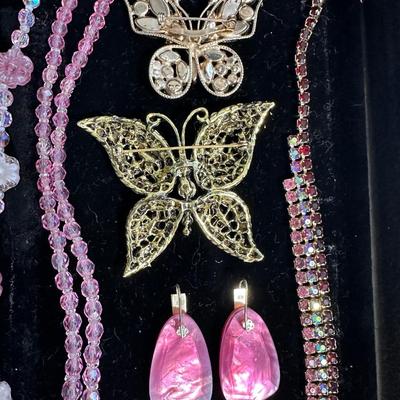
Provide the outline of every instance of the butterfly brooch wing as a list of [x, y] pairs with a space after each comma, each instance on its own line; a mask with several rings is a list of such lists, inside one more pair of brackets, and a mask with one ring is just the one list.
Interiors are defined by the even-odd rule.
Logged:
[[174, 99], [184, 96], [188, 91], [192, 83], [198, 77], [207, 91], [215, 96], [224, 97], [231, 95], [239, 88], [243, 80], [244, 68], [240, 56], [232, 49], [222, 43], [248, 38], [254, 34], [259, 10], [263, 0], [219, 0], [210, 2], [199, 18], [191, 18], [176, 0], [139, 0], [134, 2], [126, 0], [133, 30], [139, 34], [163, 38], [172, 43], [162, 47], [153, 54], [149, 67], [149, 79], [154, 90], [160, 95], [170, 99]]
[[[175, 126], [169, 119], [161, 114], [152, 114], [148, 115], [146, 124], [139, 120], [114, 117], [96, 117], [81, 121], [78, 125], [94, 136], [105, 148], [116, 172], [124, 184], [136, 192], [147, 196], [135, 204], [129, 215], [126, 226], [128, 254], [124, 276], [128, 276], [149, 266], [166, 248], [174, 236], [180, 223], [190, 224], [193, 216], [209, 240], [228, 253], [248, 262], [260, 261], [263, 257], [254, 243], [249, 210], [243, 200], [230, 190], [240, 183], [246, 175], [250, 166], [257, 134], [265, 124], [269, 112], [275, 104], [257, 102], [248, 104], [240, 104], [226, 108], [209, 116], [207, 111], [203, 108], [193, 111], [185, 121], [181, 139]], [[193, 149], [192, 158], [188, 159], [186, 155], [187, 146], [183, 148], [187, 124], [195, 114], [202, 123], [195, 144], [188, 147]], [[174, 129], [178, 139], [178, 147], [171, 148], [156, 129], [162, 119], [170, 124]], [[168, 197], [179, 179], [180, 187], [196, 187], [190, 180], [190, 170], [198, 187], [206, 193], [194, 199], [196, 191], [177, 190], [185, 200], [179, 200]], [[179, 159], [174, 158], [173, 149], [178, 151]]]
[[244, 201], [236, 194], [230, 191], [244, 179], [250, 167], [257, 135], [265, 125], [270, 110], [274, 107], [274, 103], [262, 102], [256, 102], [248, 104], [240, 104], [226, 108], [212, 115], [202, 127], [195, 143], [197, 148], [193, 152], [194, 160], [197, 166], [194, 175], [197, 185], [209, 193], [199, 198], [194, 204], [194, 216], [205, 234], [213, 243], [223, 250], [247, 262], [253, 262], [262, 260], [263, 256], [254, 243], [250, 213]]
[[[262, 0], [245, 1], [241, 0], [218, 0], [220, 1], [210, 2], [209, 6], [205, 9], [202, 15], [207, 21], [202, 22], [202, 30], [206, 31], [211, 29], [216, 26], [215, 32], [207, 36], [207, 40], [199, 47], [195, 60], [198, 75], [205, 89], [212, 94], [219, 97], [226, 97], [231, 95], [238, 90], [243, 80], [244, 74], [244, 67], [241, 59], [237, 52], [222, 43], [226, 43], [249, 38], [254, 35], [259, 11], [262, 4]], [[214, 21], [221, 21], [219, 24]]]
[[[124, 276], [128, 276], [140, 270], [150, 266], [152, 261], [162, 253], [171, 241], [177, 229], [182, 218], [183, 209], [182, 202], [167, 197], [166, 195], [174, 189], [176, 179], [175, 168], [176, 161], [172, 151], [168, 150], [168, 144], [155, 128], [136, 119], [103, 116], [84, 120], [77, 124], [97, 139], [107, 151], [115, 171], [123, 183], [137, 193], [148, 196], [136, 203], [130, 213], [126, 224], [128, 256]], [[164, 149], [159, 151], [146, 151], [155, 148]]]

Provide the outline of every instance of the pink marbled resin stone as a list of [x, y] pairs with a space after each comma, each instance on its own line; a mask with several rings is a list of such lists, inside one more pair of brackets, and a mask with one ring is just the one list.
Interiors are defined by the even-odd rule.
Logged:
[[179, 319], [178, 315], [172, 316], [166, 323], [162, 329], [158, 338], [152, 362], [150, 377], [150, 400], [210, 400], [212, 395], [212, 373], [209, 355], [204, 338], [199, 328], [192, 318], [185, 313], [183, 316], [183, 324], [189, 331], [188, 335], [182, 338], [176, 334], [179, 326]]
[[244, 308], [240, 308], [233, 311], [229, 317], [225, 325], [222, 338], [220, 354], [220, 380], [223, 393], [227, 400], [265, 400], [274, 394], [278, 389], [280, 381], [280, 370], [278, 358], [275, 346], [270, 333], [263, 319], [252, 309], [248, 308], [248, 318], [254, 323], [254, 327], [251, 331], [247, 331], [243, 328], [244, 314]]
[[12, 48], [4, 53], [0, 53], [0, 82], [6, 85], [7, 87], [12, 89], [18, 86], [24, 86], [30, 81], [31, 77], [34, 67], [32, 62], [29, 57], [25, 56], [20, 49]]

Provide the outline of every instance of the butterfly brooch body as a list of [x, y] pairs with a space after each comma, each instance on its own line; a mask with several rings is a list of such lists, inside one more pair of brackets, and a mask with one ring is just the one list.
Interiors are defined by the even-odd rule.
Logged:
[[[162, 114], [154, 113], [148, 115], [145, 123], [137, 119], [103, 116], [82, 120], [78, 125], [91, 134], [105, 147], [117, 174], [124, 184], [137, 193], [147, 196], [135, 204], [128, 217], [126, 228], [128, 253], [124, 276], [128, 276], [148, 267], [165, 249], [173, 238], [180, 224], [184, 225], [183, 234], [190, 235], [192, 222], [196, 221], [208, 239], [222, 250], [247, 262], [262, 261], [263, 256], [254, 243], [249, 210], [244, 201], [231, 190], [243, 180], [249, 170], [257, 135], [265, 124], [270, 111], [275, 103], [260, 102], [230, 106], [210, 115], [206, 108], [196, 109], [188, 116], [180, 133], [169, 117]], [[170, 146], [158, 130], [165, 125], [172, 129], [177, 139], [177, 146]], [[186, 132], [190, 123], [200, 126], [194, 145], [186, 145]]]
[[166, 98], [179, 98], [187, 93], [192, 83], [199, 79], [207, 91], [214, 95], [222, 97], [230, 95], [236, 91], [242, 83], [244, 71], [241, 59], [235, 51], [223, 43], [249, 38], [254, 34], [259, 10], [263, 0], [211, 0], [199, 18], [190, 17], [177, 0], [125, 0], [128, 7], [132, 28], [137, 33], [166, 39], [169, 44], [156, 51], [151, 59], [149, 69], [149, 76], [151, 84], [157, 93]]

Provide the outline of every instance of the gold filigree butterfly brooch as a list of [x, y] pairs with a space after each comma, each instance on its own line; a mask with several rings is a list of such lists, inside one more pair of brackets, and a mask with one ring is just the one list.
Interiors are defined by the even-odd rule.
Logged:
[[159, 95], [170, 99], [181, 97], [187, 93], [192, 83], [199, 78], [205, 89], [212, 94], [221, 97], [228, 96], [235, 92], [242, 83], [244, 71], [241, 59], [235, 51], [222, 44], [248, 38], [255, 34], [257, 16], [263, 0], [211, 0], [199, 17], [190, 17], [177, 0], [124, 0], [128, 7], [132, 29], [139, 34], [163, 38], [169, 43], [155, 52], [151, 59], [149, 69], [149, 77], [152, 86]]
[[[247, 174], [251, 163], [257, 135], [264, 126], [274, 103], [266, 102], [233, 105], [210, 115], [206, 108], [199, 108], [191, 112], [185, 121], [181, 133], [167, 116], [157, 113], [148, 114], [145, 123], [138, 119], [129, 119], [112, 116], [100, 116], [80, 121], [78, 125], [92, 135], [104, 146], [121, 181], [135, 192], [147, 196], [135, 204], [128, 217], [126, 228], [128, 253], [124, 277], [128, 276], [148, 267], [166, 248], [173, 238], [180, 224], [184, 225], [183, 234], [190, 235], [192, 222], [196, 221], [208, 239], [222, 250], [247, 262], [261, 261], [263, 256], [254, 243], [249, 210], [244, 201], [236, 194], [230, 190], [239, 184]], [[159, 131], [165, 125], [174, 132], [178, 146], [170, 146]], [[190, 122], [193, 127], [199, 126], [197, 137], [193, 145], [186, 145], [186, 133]], [[176, 184], [179, 199], [168, 196], [174, 191]]]

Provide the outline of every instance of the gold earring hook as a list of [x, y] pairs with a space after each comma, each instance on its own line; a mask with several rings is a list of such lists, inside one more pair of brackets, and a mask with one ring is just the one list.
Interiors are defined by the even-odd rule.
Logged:
[[244, 316], [243, 327], [247, 332], [251, 331], [254, 327], [254, 322], [249, 319], [248, 314], [248, 292], [249, 292], [247, 280], [241, 280], [237, 289], [234, 289], [234, 299], [235, 309], [243, 308], [244, 312]]
[[185, 293], [182, 293], [178, 283], [176, 286], [176, 293], [171, 295], [171, 299], [173, 315], [178, 315], [179, 326], [177, 330], [177, 335], [184, 339], [187, 336], [189, 332], [183, 321], [183, 314], [187, 312], [187, 298]]

